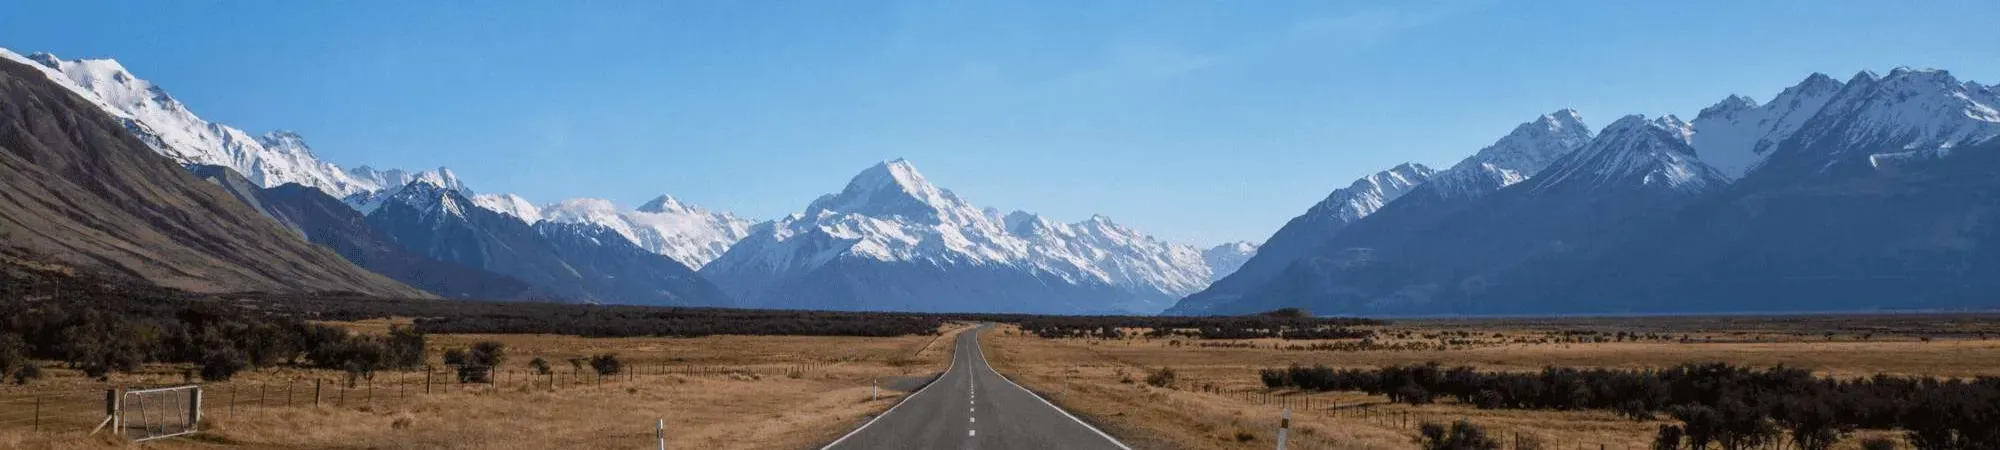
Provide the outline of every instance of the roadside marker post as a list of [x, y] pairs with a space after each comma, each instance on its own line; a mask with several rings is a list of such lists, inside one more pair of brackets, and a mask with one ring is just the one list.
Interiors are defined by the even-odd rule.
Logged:
[[1291, 413], [1289, 408], [1285, 408], [1283, 412], [1277, 439], [1277, 450], [1286, 450], [1288, 437], [1289, 426]]
[[664, 419], [660, 418], [656, 424], [656, 439], [658, 443], [658, 450], [665, 450], [666, 446], [664, 438]]

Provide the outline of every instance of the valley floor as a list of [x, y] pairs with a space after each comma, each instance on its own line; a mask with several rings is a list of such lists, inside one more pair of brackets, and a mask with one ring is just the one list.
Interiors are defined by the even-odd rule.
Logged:
[[[543, 335], [432, 335], [429, 344], [434, 362], [446, 350], [488, 340], [506, 343], [508, 358], [493, 385], [456, 384], [444, 373], [386, 373], [344, 389], [343, 373], [278, 369], [241, 374], [230, 382], [204, 385], [204, 434], [147, 443], [146, 448], [303, 448], [448, 449], [652, 448], [657, 424], [662, 419], [669, 448], [732, 449], [807, 449], [827, 443], [893, 403], [946, 366], [953, 329], [944, 336], [909, 336], [890, 338], [719, 336], [696, 338], [589, 338]], [[102, 416], [103, 386], [72, 373], [56, 373], [54, 378], [23, 387], [7, 386], [0, 394], [0, 448], [51, 449], [116, 447], [118, 442], [85, 434]], [[615, 351], [626, 366], [623, 374], [597, 378], [585, 366], [578, 375], [566, 360]], [[125, 386], [178, 384], [179, 368], [158, 367], [149, 375], [114, 375], [113, 382]], [[5, 421], [26, 416], [33, 397], [43, 398], [42, 433]], [[533, 375], [526, 364], [538, 356], [555, 365], [555, 376]], [[368, 333], [386, 331], [387, 323], [343, 323]], [[320, 382], [318, 405], [313, 406], [314, 381]], [[870, 383], [883, 383], [877, 399]]]
[[[1380, 327], [1370, 347], [1340, 351], [1294, 348], [1342, 341], [1198, 340], [1185, 338], [1043, 339], [1002, 326], [985, 340], [990, 361], [1001, 372], [1141, 449], [1272, 449], [1283, 410], [1293, 411], [1290, 449], [1416, 449], [1417, 426], [1423, 422], [1448, 423], [1462, 418], [1484, 426], [1511, 449], [1515, 439], [1540, 441], [1544, 448], [1645, 449], [1662, 421], [1633, 421], [1606, 411], [1483, 410], [1449, 402], [1420, 406], [1390, 403], [1386, 397], [1354, 392], [1301, 393], [1291, 389], [1267, 390], [1256, 372], [1262, 368], [1323, 364], [1337, 368], [1373, 368], [1385, 365], [1439, 362], [1445, 366], [1468, 365], [1487, 371], [1538, 371], [1547, 366], [1586, 368], [1656, 368], [1696, 362], [1725, 362], [1759, 368], [1781, 365], [1810, 369], [1819, 375], [1849, 378], [1883, 373], [1920, 376], [1964, 377], [2000, 375], [2000, 321], [1990, 315], [1903, 316], [1448, 320], [1408, 321]], [[1883, 430], [1859, 430], [1835, 448], [1854, 449], [1863, 437], [1896, 435]], [[1168, 367], [1177, 375], [1164, 388], [1148, 384], [1146, 377]]]

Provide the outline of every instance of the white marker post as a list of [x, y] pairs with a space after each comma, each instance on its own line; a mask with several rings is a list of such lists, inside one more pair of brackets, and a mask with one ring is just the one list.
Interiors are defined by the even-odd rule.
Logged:
[[666, 450], [666, 446], [664, 438], [664, 418], [658, 420], [656, 427], [656, 439], [658, 443], [658, 450]]
[[1277, 444], [1277, 450], [1285, 450], [1287, 446], [1290, 416], [1289, 407], [1283, 410], [1280, 427], [1278, 431]]
[[871, 380], [871, 401], [879, 400], [879, 377]]

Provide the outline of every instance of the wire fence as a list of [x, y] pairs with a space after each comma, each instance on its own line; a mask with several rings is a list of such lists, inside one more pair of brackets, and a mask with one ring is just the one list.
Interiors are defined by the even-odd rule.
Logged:
[[[248, 380], [200, 384], [203, 390], [202, 415], [208, 418], [235, 419], [237, 415], [270, 408], [355, 408], [400, 407], [425, 398], [444, 398], [448, 394], [556, 391], [621, 383], [659, 381], [668, 376], [697, 377], [799, 377], [824, 371], [834, 364], [810, 362], [793, 364], [745, 366], [626, 364], [616, 373], [601, 374], [589, 368], [560, 367], [545, 373], [529, 369], [498, 369], [476, 382], [474, 377], [462, 377], [456, 368], [435, 368], [423, 371], [379, 372], [369, 375], [326, 372], [286, 380]], [[0, 431], [58, 434], [91, 432], [105, 422], [107, 415], [107, 392], [114, 388], [137, 389], [158, 386], [114, 386], [109, 384], [52, 389], [28, 388], [0, 391]]]

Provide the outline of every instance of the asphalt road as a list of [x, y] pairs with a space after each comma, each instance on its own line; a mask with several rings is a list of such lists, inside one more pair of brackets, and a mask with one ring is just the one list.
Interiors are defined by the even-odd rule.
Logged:
[[991, 327], [984, 326], [959, 335], [955, 340], [952, 366], [934, 382], [906, 399], [882, 415], [829, 445], [824, 449], [976, 449], [999, 450], [1086, 449], [1130, 449], [1109, 436], [1086, 424], [1003, 377], [988, 365], [976, 339]]

